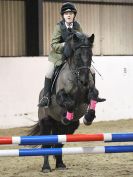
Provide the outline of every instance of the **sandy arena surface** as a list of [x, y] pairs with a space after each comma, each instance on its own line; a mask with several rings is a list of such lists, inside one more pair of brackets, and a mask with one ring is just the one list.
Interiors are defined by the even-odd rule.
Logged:
[[[50, 163], [52, 168], [52, 172], [48, 173], [42, 173], [41, 168], [43, 161], [43, 157], [0, 157], [0, 177], [57, 177], [133, 177], [133, 153], [119, 153], [115, 154], [88, 154], [66, 155], [63, 156], [65, 165], [66, 163], [67, 169], [65, 170], [55, 170], [55, 161], [52, 155], [50, 158]], [[128, 120], [111, 121], [105, 122], [98, 122], [94, 123], [90, 126], [86, 126], [82, 124], [80, 126], [76, 133], [102, 133], [111, 132], [109, 133], [118, 132], [133, 132], [133, 118]], [[26, 135], [28, 128], [22, 127], [23, 128], [0, 129], [0, 136], [7, 136]], [[98, 146], [96, 145], [104, 146], [106, 144], [101, 142], [85, 142], [79, 143], [70, 143], [65, 145], [65, 147], [92, 146]], [[0, 149], [9, 149], [18, 148], [18, 146], [1, 146]], [[116, 145], [129, 144], [133, 144], [133, 142], [129, 143], [129, 142], [124, 143], [106, 143], [108, 145]]]

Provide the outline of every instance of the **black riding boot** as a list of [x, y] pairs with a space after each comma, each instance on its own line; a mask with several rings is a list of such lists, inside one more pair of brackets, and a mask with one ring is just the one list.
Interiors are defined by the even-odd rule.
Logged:
[[[97, 91], [96, 87], [95, 90], [93, 93], [93, 95], [95, 95], [96, 97], [96, 101], [99, 102], [103, 102], [107, 100], [104, 98], [99, 98], [98, 96], [97, 98], [98, 94], [98, 93], [97, 93], [94, 93], [95, 91], [97, 92]], [[94, 86], [95, 84], [95, 73], [92, 73], [93, 80], [94, 82]], [[97, 94], [97, 95], [97, 96], [96, 95], [94, 94], [96, 94]]]
[[41, 102], [37, 105], [40, 107], [48, 107], [50, 102], [51, 90], [51, 79], [47, 78], [45, 78], [44, 92], [43, 97], [40, 101]]

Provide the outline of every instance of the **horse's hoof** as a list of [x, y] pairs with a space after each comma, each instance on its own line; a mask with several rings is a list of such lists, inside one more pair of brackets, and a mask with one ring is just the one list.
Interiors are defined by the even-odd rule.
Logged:
[[56, 167], [57, 170], [66, 170], [66, 165], [63, 163], [59, 164], [57, 164]]
[[52, 172], [51, 168], [42, 168], [42, 172], [45, 173], [47, 173]]
[[92, 122], [87, 121], [84, 117], [83, 119], [83, 123], [88, 126], [92, 124]]
[[61, 118], [61, 123], [64, 125], [69, 125], [71, 123], [68, 119], [64, 118], [62, 120]]
[[86, 114], [84, 116], [83, 121], [85, 125], [91, 125], [96, 116], [95, 115], [95, 110], [89, 109], [91, 110], [88, 110]]

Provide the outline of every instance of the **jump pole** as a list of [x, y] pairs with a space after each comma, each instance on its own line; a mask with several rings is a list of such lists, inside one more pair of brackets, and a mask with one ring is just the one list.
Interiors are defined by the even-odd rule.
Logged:
[[83, 134], [65, 135], [55, 135], [37, 136], [22, 136], [4, 137], [0, 137], [0, 145], [9, 144], [28, 145], [32, 145], [49, 144], [55, 144], [69, 142], [93, 141], [97, 141], [112, 142], [126, 142], [133, 141], [133, 133], [101, 133], [99, 134]]
[[133, 152], [133, 145], [127, 145], [123, 146], [104, 146], [86, 147], [80, 147], [62, 148], [47, 148], [29, 149], [23, 149], [5, 150], [0, 150], [0, 156], [3, 157], [20, 156], [37, 156], [54, 155], [61, 155], [80, 154], [96, 154], [113, 153], [128, 153]]

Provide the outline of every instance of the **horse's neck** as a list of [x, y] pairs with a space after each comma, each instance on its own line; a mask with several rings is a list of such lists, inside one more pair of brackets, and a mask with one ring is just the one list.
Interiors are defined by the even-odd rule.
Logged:
[[64, 89], [68, 91], [69, 89], [70, 91], [73, 86], [73, 83], [74, 79], [73, 74], [72, 74], [70, 66], [68, 62], [67, 61], [61, 69], [59, 76], [57, 80], [56, 89], [57, 93], [60, 89]]
[[68, 70], [71, 75], [71, 63], [67, 62], [63, 65], [63, 66], [61, 70], [61, 72], [67, 71], [68, 73]]

